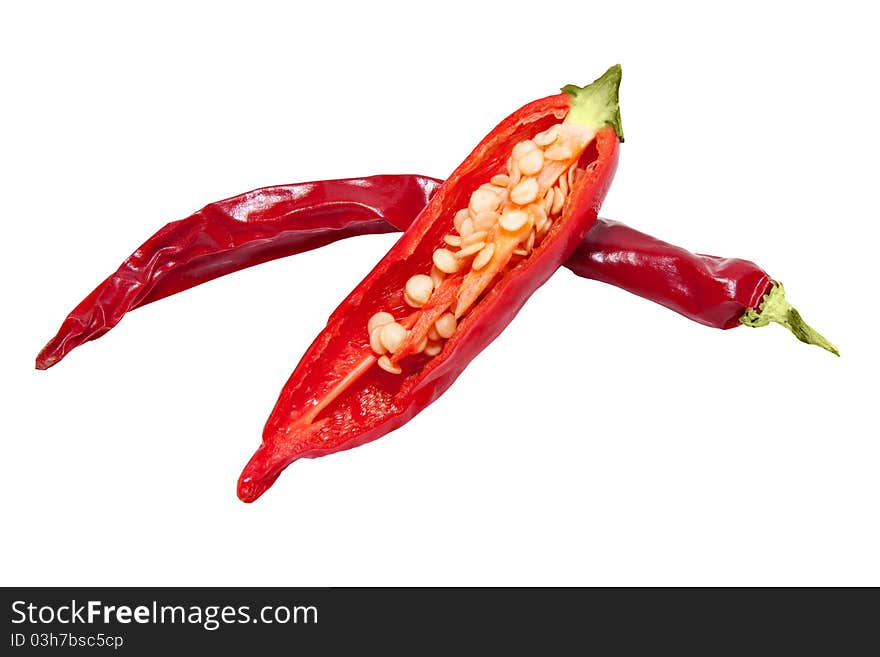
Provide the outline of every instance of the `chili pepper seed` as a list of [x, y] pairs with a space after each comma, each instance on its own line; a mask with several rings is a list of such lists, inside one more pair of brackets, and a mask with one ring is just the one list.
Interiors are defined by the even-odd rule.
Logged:
[[434, 251], [432, 258], [434, 264], [439, 271], [448, 274], [454, 273], [458, 270], [459, 264], [454, 255], [450, 250], [441, 248]]
[[491, 183], [485, 183], [480, 185], [479, 189], [490, 191], [496, 194], [496, 196], [501, 194], [506, 190], [506, 186], [498, 186]]
[[494, 254], [495, 248], [495, 244], [491, 243], [485, 246], [478, 254], [475, 258], [472, 264], [472, 268], [475, 270], [480, 270], [488, 264]]
[[441, 352], [442, 348], [442, 343], [438, 341], [429, 341], [424, 351], [424, 355], [431, 357], [435, 356]]
[[377, 312], [368, 320], [367, 329], [369, 333], [372, 333], [375, 328], [394, 322], [394, 317], [391, 313], [385, 312]]
[[558, 214], [562, 209], [565, 200], [565, 196], [561, 189], [557, 188], [554, 188], [554, 196], [550, 214]]
[[540, 149], [536, 149], [523, 156], [518, 160], [519, 168], [524, 175], [531, 176], [537, 174], [543, 166], [544, 162], [544, 154]]
[[394, 352], [399, 348], [406, 338], [407, 334], [407, 330], [397, 322], [393, 322], [382, 327], [380, 337], [381, 342], [387, 351]]
[[511, 210], [502, 215], [500, 222], [501, 227], [505, 230], [512, 232], [519, 230], [528, 220], [529, 218], [528, 214], [523, 210]]
[[480, 242], [473, 243], [463, 248], [455, 254], [455, 258], [463, 259], [469, 257], [474, 254], [480, 252], [486, 245], [485, 241], [478, 241]]
[[520, 180], [522, 175], [517, 162], [514, 158], [513, 160], [508, 162], [509, 180], [510, 178], [509, 187], [515, 186]]
[[486, 230], [478, 230], [471, 234], [461, 240], [461, 246], [465, 247], [469, 246], [478, 242], [484, 241], [488, 233]]
[[523, 140], [515, 145], [513, 149], [512, 154], [514, 161], [519, 161], [524, 156], [530, 152], [539, 148], [533, 140]]
[[381, 342], [381, 338], [382, 326], [377, 326], [369, 333], [370, 345], [374, 352], [380, 355], [385, 354], [387, 350]]
[[495, 192], [485, 189], [477, 189], [472, 193], [468, 209], [476, 215], [482, 212], [495, 210], [498, 206], [499, 201], [498, 196]]
[[461, 231], [461, 227], [464, 220], [468, 218], [468, 209], [462, 209], [457, 211], [453, 219], [453, 223], [456, 231], [459, 232]]
[[435, 324], [436, 331], [442, 338], [447, 339], [453, 335], [457, 326], [457, 322], [453, 313], [449, 312], [446, 312], [438, 318]]
[[525, 205], [535, 200], [539, 191], [539, 186], [536, 178], [523, 178], [512, 190], [510, 194], [510, 198], [512, 202], [518, 205]]
[[486, 231], [495, 225], [498, 221], [500, 217], [500, 213], [493, 211], [481, 212], [473, 219], [475, 231]]
[[565, 197], [568, 193], [568, 183], [566, 175], [561, 175], [558, 180], [558, 188], [562, 193]]
[[402, 368], [398, 365], [391, 362], [387, 355], [383, 355], [378, 359], [378, 363], [379, 367], [386, 371], [393, 374], [399, 374], [402, 372]]
[[407, 300], [412, 302], [413, 307], [422, 307], [429, 299], [433, 290], [433, 282], [430, 276], [423, 274], [417, 274], [408, 279], [405, 286], [405, 293], [408, 298]]

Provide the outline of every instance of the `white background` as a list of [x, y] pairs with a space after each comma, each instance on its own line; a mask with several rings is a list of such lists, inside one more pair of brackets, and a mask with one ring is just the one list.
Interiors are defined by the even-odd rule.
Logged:
[[[737, 3], [722, 10], [706, 3], [503, 3], [452, 4], [202, 3], [17, 3], [5, 5], [0, 30], [3, 327], [0, 583], [22, 585], [880, 585], [876, 330], [878, 121], [876, 24], [859, 3]], [[620, 291], [559, 271], [444, 396], [401, 430], [359, 449], [292, 465], [262, 499], [250, 506], [236, 500], [235, 483], [283, 383], [330, 312], [394, 241], [393, 235], [359, 238], [227, 277], [133, 312], [105, 337], [76, 350], [50, 372], [35, 372], [32, 359], [71, 308], [153, 231], [213, 200], [268, 184], [393, 172], [447, 175], [494, 124], [521, 105], [571, 82], [583, 85], [617, 62], [623, 64], [621, 164], [602, 213], [694, 250], [753, 259], [786, 284], [790, 301], [842, 350], [842, 359], [799, 343], [779, 326], [718, 332]]]

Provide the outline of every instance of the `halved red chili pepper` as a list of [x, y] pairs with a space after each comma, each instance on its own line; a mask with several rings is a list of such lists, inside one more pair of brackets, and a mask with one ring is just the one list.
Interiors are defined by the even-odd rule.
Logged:
[[[502, 331], [529, 297], [577, 248], [594, 222], [615, 170], [622, 134], [617, 99], [621, 68], [613, 67], [587, 88], [565, 87], [565, 93], [532, 102], [502, 121], [451, 175], [395, 245], [333, 313], [286, 383], [265, 427], [262, 443], [239, 477], [238, 496], [248, 502], [256, 500], [292, 461], [326, 455], [374, 440], [407, 422], [448, 388], [469, 362]], [[413, 282], [419, 276], [429, 277], [430, 291]], [[376, 321], [387, 313], [397, 321]], [[437, 322], [422, 321], [429, 316]]]

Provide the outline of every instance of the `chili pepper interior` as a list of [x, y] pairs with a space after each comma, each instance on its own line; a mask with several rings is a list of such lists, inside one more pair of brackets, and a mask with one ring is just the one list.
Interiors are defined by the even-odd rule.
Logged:
[[[617, 95], [621, 69], [615, 66], [588, 88], [566, 87], [566, 93], [531, 102], [500, 123], [452, 174], [396, 244], [336, 310], [288, 380], [265, 427], [262, 444], [239, 479], [239, 497], [251, 502], [261, 495], [287, 465], [299, 458], [320, 456], [366, 443], [400, 426], [443, 393], [467, 364], [504, 329], [531, 294], [569, 257], [594, 222], [616, 167], [621, 134]], [[493, 254], [484, 265], [461, 274], [445, 256], [456, 257], [450, 250], [438, 258], [451, 235], [464, 239], [472, 233], [460, 230], [465, 219], [458, 211], [471, 208], [471, 222], [483, 212], [496, 212], [481, 205], [480, 196], [502, 194], [482, 186], [500, 187], [500, 175], [508, 175], [506, 206], [499, 202]], [[560, 175], [565, 179], [559, 216], [533, 244], [534, 248], [517, 262], [510, 262], [514, 252], [528, 239], [533, 226], [547, 219], [544, 204], [549, 189], [554, 199]], [[413, 276], [435, 274], [447, 264], [447, 277], [429, 296], [428, 305], [417, 309], [407, 302], [407, 282], [414, 295], [422, 295], [423, 278], [412, 284]], [[381, 348], [398, 347], [394, 362], [384, 353], [385, 369], [376, 366], [380, 355], [372, 349], [369, 328], [375, 329], [379, 312], [391, 314], [398, 328], [388, 331], [389, 322], [382, 326]], [[432, 328], [440, 336], [449, 336], [434, 357], [417, 350]], [[535, 148], [521, 145], [534, 139], [546, 142], [545, 167], [523, 161]], [[528, 175], [514, 181], [523, 163], [536, 174], [529, 190], [521, 187]], [[435, 324], [454, 303], [458, 326]], [[488, 246], [488, 240], [469, 254], [474, 257]], [[576, 171], [568, 178], [568, 168], [574, 163]]]
[[466, 205], [452, 215], [452, 227], [432, 254], [430, 274], [416, 273], [406, 281], [403, 296], [406, 306], [422, 309], [397, 322], [392, 313], [381, 311], [371, 317], [367, 325], [371, 347], [378, 356], [378, 365], [389, 373], [401, 373], [400, 362], [406, 356], [422, 353], [430, 357], [440, 353], [443, 341], [454, 334], [457, 323], [495, 281], [530, 256], [533, 249], [539, 249], [562, 211], [570, 191], [597, 156], [593, 143], [594, 131], [563, 123], [554, 124], [529, 138], [517, 141], [502, 170], [471, 192]]

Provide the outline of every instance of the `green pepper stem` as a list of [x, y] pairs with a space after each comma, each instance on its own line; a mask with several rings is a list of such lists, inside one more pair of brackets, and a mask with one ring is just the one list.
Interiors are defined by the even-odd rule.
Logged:
[[597, 131], [605, 125], [611, 125], [615, 130], [620, 141], [624, 141], [619, 105], [619, 87], [621, 79], [621, 68], [619, 64], [611, 67], [601, 76], [592, 83], [584, 87], [579, 87], [575, 85], [567, 85], [561, 89], [572, 98], [569, 111], [566, 121], [578, 125], [586, 126]]
[[840, 357], [839, 350], [825, 338], [806, 323], [798, 311], [785, 299], [783, 283], [775, 282], [769, 293], [764, 296], [759, 309], [748, 308], [739, 320], [742, 324], [753, 328], [762, 327], [774, 322], [783, 326], [793, 333], [796, 338], [804, 343], [818, 346]]

